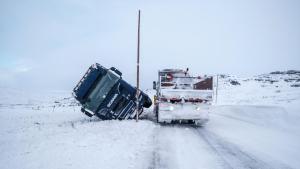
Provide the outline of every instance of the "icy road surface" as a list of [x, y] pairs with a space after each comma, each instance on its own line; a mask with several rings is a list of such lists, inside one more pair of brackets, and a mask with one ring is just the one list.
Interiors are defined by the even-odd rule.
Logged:
[[0, 169], [18, 168], [27, 169], [78, 169], [82, 168], [121, 169], [133, 168], [146, 169], [165, 169], [234, 168], [300, 168], [299, 158], [300, 154], [300, 140], [298, 119], [291, 116], [282, 108], [278, 107], [254, 106], [219, 106], [214, 108], [210, 114], [210, 122], [204, 127], [197, 128], [189, 126], [167, 125], [159, 125], [147, 120], [141, 120], [138, 124], [134, 121], [99, 121], [95, 119], [90, 119], [81, 114], [78, 108], [66, 107], [60, 107], [56, 108], [46, 107], [35, 110], [21, 105], [16, 106], [2, 106], [0, 110]]
[[[283, 109], [278, 107], [234, 106], [221, 106], [215, 107], [211, 114], [211, 121], [204, 127], [197, 128], [188, 126], [176, 126], [164, 125], [156, 128], [157, 132], [155, 141], [156, 148], [155, 152], [154, 168], [190, 169], [209, 168], [261, 168], [300, 168], [299, 158], [300, 156], [299, 132], [299, 128], [295, 127], [289, 128], [290, 124], [286, 124], [287, 120], [295, 124], [298, 122], [288, 118]], [[242, 117], [234, 116], [236, 112], [242, 112], [245, 114]], [[259, 113], [259, 119], [256, 118]]]

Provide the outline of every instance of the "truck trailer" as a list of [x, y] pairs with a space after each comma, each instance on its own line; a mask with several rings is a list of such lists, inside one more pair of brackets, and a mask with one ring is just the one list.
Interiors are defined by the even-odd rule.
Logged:
[[180, 69], [164, 69], [159, 71], [158, 72], [158, 80], [153, 82], [153, 88], [156, 89], [156, 93], [154, 101], [154, 111], [156, 115], [157, 122], [162, 123], [187, 123], [191, 124], [201, 125], [205, 124], [208, 120], [209, 116], [209, 110], [213, 101], [214, 88], [213, 87], [213, 76], [209, 76], [205, 75], [201, 76], [191, 76], [188, 71], [188, 69], [184, 70]]
[[[90, 66], [87, 71], [81, 79], [73, 90], [73, 95], [77, 101], [81, 104], [81, 111], [85, 114], [90, 117], [95, 115], [99, 117], [100, 119], [105, 120], [117, 119], [121, 120], [126, 119], [132, 119], [136, 117], [137, 99], [136, 98], [137, 89], [122, 79], [122, 73], [117, 69], [113, 67], [109, 69], [106, 68], [97, 63]], [[152, 102], [148, 95], [141, 91], [139, 93], [138, 108], [140, 116], [143, 111], [143, 107], [148, 108], [152, 105]]]

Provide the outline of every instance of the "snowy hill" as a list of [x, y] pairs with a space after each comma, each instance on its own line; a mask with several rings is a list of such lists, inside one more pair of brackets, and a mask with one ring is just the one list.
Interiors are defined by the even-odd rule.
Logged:
[[[95, 168], [109, 169], [113, 168], [118, 169], [137, 168], [141, 169], [158, 168], [186, 169], [203, 168], [300, 168], [299, 156], [300, 126], [298, 122], [300, 118], [300, 71], [280, 71], [251, 77], [240, 77], [229, 75], [220, 75], [219, 80], [218, 99], [216, 105], [211, 109], [210, 120], [203, 128], [196, 128], [188, 126], [162, 126], [146, 119], [139, 122], [131, 121], [101, 121], [96, 118], [89, 118], [80, 112], [80, 107], [72, 97], [70, 91], [50, 91], [33, 93], [4, 88], [0, 89], [0, 168], [56, 169], [64, 168], [68, 169]], [[155, 94], [153, 90], [145, 91], [150, 95]], [[153, 109], [148, 109], [145, 114], [151, 114]]]
[[225, 75], [221, 75], [219, 79], [219, 89], [218, 104], [226, 104], [233, 105], [231, 104], [254, 105], [278, 105], [283, 106], [295, 103], [299, 104], [300, 96], [300, 71], [289, 70], [281, 72], [279, 71], [266, 74], [259, 75], [252, 77], [245, 78], [233, 76]]

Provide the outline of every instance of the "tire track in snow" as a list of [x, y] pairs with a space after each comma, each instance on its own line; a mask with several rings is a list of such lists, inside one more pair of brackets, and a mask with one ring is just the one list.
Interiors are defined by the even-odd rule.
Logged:
[[282, 168], [288, 169], [289, 167], [281, 165], [282, 164], [276, 164], [273, 166], [274, 164], [269, 164], [247, 153], [242, 150], [237, 146], [224, 140], [213, 133], [208, 131], [204, 128], [203, 128], [196, 129], [197, 132], [200, 136], [211, 148], [220, 159], [224, 162], [224, 166], [225, 168], [229, 168], [236, 169], [236, 168], [243, 169], [269, 169]]
[[152, 154], [152, 160], [148, 168], [149, 169], [167, 169], [169, 168], [168, 160], [164, 159], [163, 161], [161, 156], [164, 156], [165, 152], [167, 152], [168, 147], [165, 145], [164, 140], [161, 139], [164, 128], [163, 129], [160, 125], [154, 130], [156, 130], [154, 135], [153, 136], [153, 142], [154, 148]]
[[153, 138], [153, 142], [154, 148], [152, 154], [152, 158], [149, 166], [148, 169], [156, 169], [160, 168], [159, 166], [161, 162], [160, 161], [160, 157], [158, 151], [159, 153], [159, 147], [157, 146], [158, 144], [156, 143], [158, 143], [157, 139], [157, 135], [154, 134]]
[[190, 126], [172, 125], [162, 125], [157, 128], [156, 134], [154, 137], [153, 142], [155, 146], [152, 154], [152, 160], [150, 165], [147, 169], [190, 169], [209, 168], [220, 169], [224, 168], [222, 163], [215, 155], [205, 141], [204, 141], [198, 137], [200, 136], [196, 133], [194, 128]]
[[150, 164], [148, 169], [173, 169], [178, 168], [182, 169], [189, 168], [210, 168], [239, 169], [272, 169], [277, 168], [286, 169], [291, 168], [276, 162], [266, 162], [241, 149], [236, 145], [225, 140], [221, 137], [205, 129], [205, 127], [198, 127], [175, 125], [163, 125], [157, 127], [153, 140], [154, 147]]

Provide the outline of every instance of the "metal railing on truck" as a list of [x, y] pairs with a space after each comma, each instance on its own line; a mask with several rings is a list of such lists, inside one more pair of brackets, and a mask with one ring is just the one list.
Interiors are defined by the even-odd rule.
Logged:
[[78, 90], [81, 85], [82, 85], [83, 81], [85, 81], [85, 80], [90, 72], [92, 71], [92, 68], [96, 68], [95, 69], [100, 66], [102, 66], [100, 64], [96, 63], [92, 65], [91, 65], [86, 72], [79, 82], [78, 82], [73, 91], [75, 91], [72, 93], [74, 97], [75, 95], [75, 94]]

